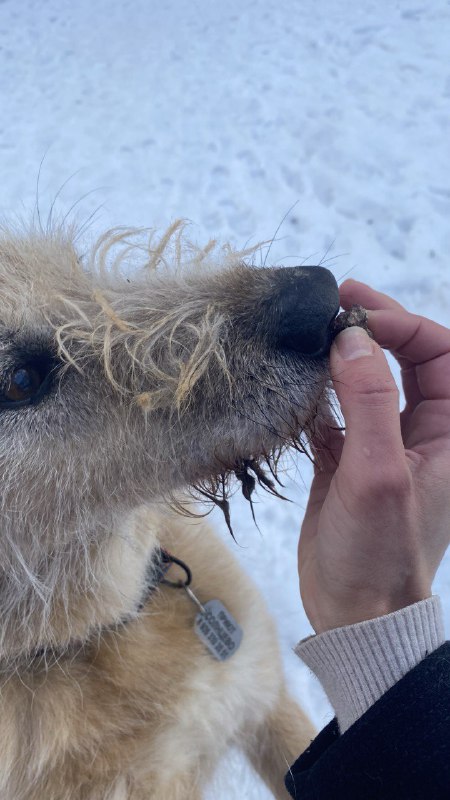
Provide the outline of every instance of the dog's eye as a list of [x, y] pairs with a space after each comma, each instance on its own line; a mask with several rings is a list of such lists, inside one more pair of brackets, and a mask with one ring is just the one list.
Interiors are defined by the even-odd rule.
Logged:
[[42, 381], [42, 377], [39, 371], [35, 368], [31, 366], [26, 366], [19, 369], [12, 373], [9, 386], [4, 393], [6, 399], [13, 402], [19, 402], [30, 399], [40, 388]]
[[33, 359], [32, 362], [21, 365], [12, 370], [5, 376], [3, 384], [3, 389], [0, 393], [0, 407], [9, 408], [15, 408], [36, 403], [45, 395], [50, 385], [55, 366], [53, 360], [44, 357]]

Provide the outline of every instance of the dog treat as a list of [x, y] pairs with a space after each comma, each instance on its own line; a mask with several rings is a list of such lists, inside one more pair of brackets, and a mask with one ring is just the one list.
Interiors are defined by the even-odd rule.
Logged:
[[373, 335], [368, 326], [367, 313], [366, 309], [359, 305], [354, 305], [349, 309], [351, 310], [340, 312], [333, 322], [332, 327], [333, 338], [346, 328], [356, 326], [364, 328], [372, 339]]

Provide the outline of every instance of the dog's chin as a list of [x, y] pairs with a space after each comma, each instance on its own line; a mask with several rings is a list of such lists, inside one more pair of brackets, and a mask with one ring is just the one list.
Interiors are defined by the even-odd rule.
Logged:
[[278, 478], [278, 473], [284, 461], [283, 457], [290, 449], [308, 455], [308, 442], [313, 431], [317, 410], [313, 415], [300, 421], [294, 414], [291, 421], [280, 430], [251, 437], [246, 446], [238, 449], [234, 442], [232, 447], [224, 448], [221, 453], [217, 453], [210, 468], [189, 482], [190, 490], [199, 501], [212, 503], [220, 508], [224, 515], [225, 521], [232, 535], [231, 515], [229, 503], [229, 499], [236, 489], [241, 490], [244, 497], [251, 505], [255, 490], [259, 488], [279, 498], [284, 500], [282, 485]]

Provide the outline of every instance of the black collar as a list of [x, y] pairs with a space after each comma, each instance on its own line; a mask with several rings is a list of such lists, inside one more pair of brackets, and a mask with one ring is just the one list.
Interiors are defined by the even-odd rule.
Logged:
[[[86, 640], [72, 640], [65, 646], [60, 647], [44, 646], [32, 650], [20, 657], [20, 661], [26, 668], [37, 669], [43, 668], [47, 669], [54, 664], [68, 657], [75, 658], [89, 648], [98, 644], [103, 633], [118, 630], [132, 621], [145, 607], [158, 587], [162, 584], [175, 588], [189, 586], [192, 578], [191, 570], [184, 562], [171, 555], [167, 550], [157, 547], [153, 552], [146, 570], [146, 581], [142, 596], [134, 611], [122, 617], [117, 621], [94, 630]], [[168, 580], [166, 574], [173, 563], [185, 572], [185, 580]], [[19, 666], [15, 660], [14, 667]]]

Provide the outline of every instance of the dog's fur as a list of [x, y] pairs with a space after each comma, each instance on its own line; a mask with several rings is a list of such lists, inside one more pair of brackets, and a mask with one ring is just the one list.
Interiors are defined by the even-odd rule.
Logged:
[[[229, 474], [238, 474], [249, 497], [255, 479], [264, 480], [262, 458], [273, 468], [279, 447], [294, 440], [316, 415], [327, 381], [327, 364], [280, 353], [273, 344], [272, 298], [279, 271], [246, 265], [246, 255], [208, 245], [202, 251], [184, 243], [182, 226], [175, 224], [159, 242], [145, 241], [145, 233], [123, 230], [107, 233], [88, 256], [80, 256], [74, 247], [75, 231], [5, 231], [0, 241], [0, 389], [6, 393], [15, 369], [28, 364], [57, 367], [48, 391], [38, 404], [0, 409], [1, 488], [0, 493], [0, 797], [4, 800], [198, 800], [218, 760], [232, 742], [242, 746], [277, 798], [284, 798], [283, 773], [315, 735], [310, 722], [286, 695], [273, 625], [261, 599], [228, 550], [204, 522], [177, 515], [168, 508], [180, 503], [179, 491], [191, 486], [215, 498], [228, 514], [224, 495]], [[139, 612], [152, 553], [159, 544], [188, 563], [193, 573], [193, 588], [202, 601], [217, 597], [227, 606], [245, 632], [241, 648], [227, 662], [215, 662], [193, 631], [196, 608], [183, 591], [159, 585]]]

